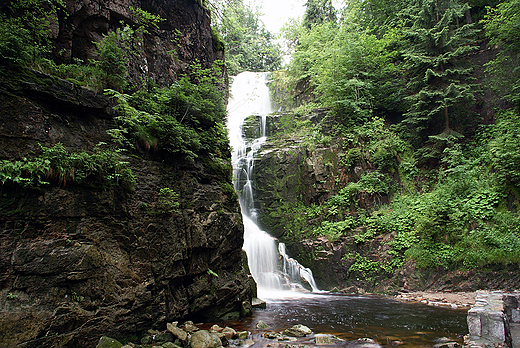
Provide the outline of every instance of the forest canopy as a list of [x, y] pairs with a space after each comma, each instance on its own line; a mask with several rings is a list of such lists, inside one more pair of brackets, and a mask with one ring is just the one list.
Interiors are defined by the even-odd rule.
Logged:
[[[271, 90], [278, 108], [286, 110], [299, 130], [306, 127], [316, 142], [311, 146], [341, 146], [340, 169], [352, 175], [353, 181], [334, 190], [326, 202], [318, 204], [301, 201], [277, 205], [268, 209], [273, 225], [283, 230], [283, 239], [291, 245], [304, 238], [323, 235], [332, 239], [355, 234], [356, 241], [361, 244], [386, 233], [396, 233], [390, 245], [391, 262], [369, 260], [359, 255], [350, 257], [352, 272], [390, 270], [400, 266], [407, 259], [414, 259], [420, 267], [474, 267], [478, 265], [520, 263], [519, 211], [520, 207], [520, 146], [516, 140], [520, 121], [519, 46], [520, 1], [388, 0], [348, 1], [338, 10], [327, 0], [307, 0], [304, 18], [287, 23], [283, 29], [284, 38], [293, 49], [291, 62], [284, 69], [271, 74]], [[317, 107], [329, 109], [326, 124], [310, 127], [296, 120]], [[387, 196], [388, 204], [363, 204], [368, 201], [376, 202]]]

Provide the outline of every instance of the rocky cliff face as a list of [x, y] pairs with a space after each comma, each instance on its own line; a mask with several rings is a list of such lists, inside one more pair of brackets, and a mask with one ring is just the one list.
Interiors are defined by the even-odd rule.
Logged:
[[121, 22], [132, 25], [138, 20], [131, 8], [141, 8], [150, 13], [160, 16], [166, 20], [160, 22], [158, 29], [150, 28], [150, 33], [145, 36], [139, 54], [131, 57], [129, 69], [132, 84], [139, 85], [143, 79], [151, 79], [161, 86], [166, 86], [177, 80], [178, 76], [187, 71], [188, 66], [196, 61], [200, 62], [204, 68], [210, 67], [215, 60], [224, 60], [224, 54], [222, 44], [215, 40], [211, 30], [209, 12], [201, 6], [201, 2], [194, 0], [113, 0], [109, 1], [95, 0], [65, 0], [66, 7], [52, 23], [52, 33], [56, 43], [54, 55], [57, 62], [70, 63], [76, 58], [85, 60], [96, 58], [96, 47], [94, 42], [99, 42], [104, 34], [121, 26]]
[[[202, 320], [239, 312], [244, 301], [251, 301], [254, 283], [249, 275], [243, 250], [243, 226], [236, 196], [223, 188], [230, 186], [229, 179], [214, 172], [200, 161], [193, 163], [171, 159], [156, 160], [142, 152], [125, 157], [137, 180], [133, 189], [89, 187], [67, 183], [54, 183], [37, 188], [26, 188], [15, 185], [0, 185], [0, 333], [0, 347], [92, 347], [102, 334], [123, 338], [153, 327], [164, 329], [165, 323], [188, 318]], [[115, 127], [108, 98], [66, 81], [34, 72], [17, 75], [11, 74], [0, 79], [0, 158], [11, 161], [29, 158], [42, 146], [51, 146], [61, 141], [67, 149], [90, 151], [100, 142], [111, 143], [106, 131]], [[163, 85], [169, 84], [195, 57], [208, 66], [223, 53], [215, 49], [210, 29], [208, 12], [195, 1], [67, 1], [68, 17], [57, 23], [55, 36], [65, 60], [72, 57], [89, 58], [91, 41], [119, 20], [129, 20], [128, 6], [138, 6], [167, 18], [158, 34], [147, 37], [143, 56], [132, 61], [134, 78], [147, 74]], [[162, 188], [173, 188], [179, 195], [179, 209], [167, 212], [156, 209]], [[174, 62], [168, 54], [168, 42], [181, 31], [182, 35], [176, 46], [179, 59]]]
[[[346, 292], [366, 292], [391, 293], [399, 290], [460, 291], [474, 291], [480, 289], [516, 289], [520, 280], [515, 274], [515, 266], [500, 265], [464, 271], [451, 271], [441, 268], [420, 269], [413, 260], [404, 260], [402, 265], [389, 270], [371, 269], [375, 265], [390, 264], [397, 253], [390, 248], [397, 234], [390, 229], [378, 235], [371, 234], [366, 226], [351, 228], [348, 224], [348, 216], [372, 211], [389, 202], [388, 194], [358, 190], [353, 197], [356, 204], [348, 203], [342, 210], [333, 205], [327, 206], [327, 200], [336, 195], [350, 183], [358, 182], [364, 173], [374, 169], [374, 165], [359, 155], [346, 165], [349, 147], [341, 145], [346, 139], [333, 138], [331, 119], [325, 118], [327, 110], [316, 109], [306, 116], [287, 114], [271, 115], [268, 120], [269, 136], [259, 152], [254, 165], [254, 195], [257, 202], [258, 218], [263, 228], [286, 244], [289, 255], [312, 270], [318, 287], [324, 290], [338, 290]], [[346, 227], [328, 236], [319, 233], [319, 228], [324, 222], [347, 221]], [[255, 130], [258, 120], [250, 119], [244, 128], [246, 136], [255, 138]], [[399, 171], [385, 173], [393, 178], [395, 185], [401, 184]], [[319, 124], [322, 132], [315, 132], [313, 127]], [[308, 209], [314, 203], [316, 210]], [[317, 206], [326, 208], [318, 212]], [[299, 119], [300, 127], [293, 119]]]

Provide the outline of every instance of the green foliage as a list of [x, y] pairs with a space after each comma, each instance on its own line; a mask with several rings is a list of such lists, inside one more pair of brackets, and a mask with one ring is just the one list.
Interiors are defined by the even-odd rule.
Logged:
[[26, 65], [35, 62], [50, 51], [50, 21], [56, 19], [57, 12], [66, 5], [63, 0], [51, 0], [43, 2], [36, 0], [31, 0], [19, 1], [9, 0], [2, 4], [0, 16], [0, 60], [1, 66], [8, 65]]
[[491, 162], [493, 166], [497, 171], [498, 178], [503, 185], [510, 185], [520, 190], [520, 144], [518, 140], [520, 137], [520, 115], [512, 111], [505, 111], [497, 115], [496, 125], [489, 130], [492, 139], [489, 143], [489, 148], [491, 156]]
[[275, 37], [264, 26], [260, 19], [260, 14], [255, 11], [249, 4], [244, 4], [242, 0], [233, 0], [224, 2], [215, 2], [211, 4], [215, 7], [213, 12], [214, 16], [213, 21], [216, 25], [216, 29], [220, 33], [220, 37], [214, 34], [217, 43], [223, 41], [225, 48], [225, 58], [228, 74], [235, 75], [244, 71], [271, 71], [281, 68], [282, 54], [279, 46], [275, 41]]
[[329, 221], [323, 221], [319, 227], [315, 228], [312, 232], [313, 236], [323, 236], [327, 237], [331, 241], [336, 240], [343, 235], [345, 235], [349, 232], [355, 227], [357, 226], [357, 221], [353, 218], [349, 216], [345, 219], [340, 221], [333, 222]]
[[217, 84], [218, 79], [215, 73], [210, 70], [201, 69], [200, 64], [193, 64], [191, 77], [185, 76], [168, 88], [152, 87], [149, 91], [143, 88], [132, 95], [123, 94], [116, 91], [110, 90], [106, 93], [116, 98], [120, 115], [116, 117], [117, 128], [110, 131], [115, 140], [124, 146], [152, 150], [159, 155], [173, 154], [181, 157], [189, 161], [194, 161], [198, 156], [198, 151], [213, 159], [225, 158], [229, 151], [227, 135], [223, 125], [226, 114], [223, 95]]
[[302, 26], [310, 30], [313, 26], [322, 24], [325, 22], [329, 22], [334, 23], [336, 20], [336, 13], [335, 9], [332, 4], [331, 0], [308, 0], [305, 5], [306, 9], [303, 19]]
[[[409, 77], [409, 81], [407, 87], [409, 91], [407, 98], [410, 104], [409, 110], [405, 114], [406, 120], [420, 136], [428, 135], [443, 132], [435, 125], [444, 124], [444, 132], [450, 131], [450, 115], [456, 115], [460, 108], [474, 101], [475, 86], [469, 83], [472, 69], [467, 60], [469, 54], [475, 51], [474, 41], [477, 31], [472, 24], [462, 24], [462, 18], [468, 8], [467, 4], [462, 5], [450, 0], [422, 0], [402, 11], [405, 22], [403, 49], [404, 67]], [[461, 111], [466, 115], [466, 110]]]
[[379, 113], [385, 110], [396, 110], [400, 108], [401, 92], [402, 86], [398, 79], [399, 67], [394, 63], [397, 53], [393, 48], [399, 40], [398, 30], [390, 30], [379, 38], [363, 25], [363, 5], [354, 2], [347, 7], [339, 23], [328, 21], [317, 22], [310, 26], [294, 24], [284, 27], [285, 38], [294, 49], [288, 71], [288, 76], [285, 80], [285, 89], [298, 103], [313, 101], [325, 106], [333, 107], [342, 122], [351, 126], [368, 120], [375, 111]]
[[29, 30], [21, 26], [17, 20], [12, 18], [7, 19], [0, 17], [0, 61], [1, 65], [23, 65], [32, 61], [35, 53], [35, 48], [30, 46], [31, 38]]
[[520, 106], [520, 38], [520, 28], [518, 23], [520, 22], [520, 0], [509, 0], [498, 4], [496, 8], [492, 8], [488, 7], [488, 13], [483, 21], [486, 37], [490, 38], [490, 43], [502, 48], [497, 54], [496, 58], [487, 64], [487, 69], [493, 76], [493, 87], [498, 90], [500, 94], [518, 106]]
[[174, 189], [168, 188], [162, 188], [159, 192], [158, 198], [155, 207], [159, 213], [166, 214], [179, 213], [180, 204], [178, 200], [180, 195], [173, 190]]
[[0, 162], [0, 180], [2, 185], [11, 184], [16, 184], [26, 187], [37, 187], [53, 183], [64, 186], [68, 183], [91, 186], [109, 187], [119, 185], [130, 190], [135, 181], [132, 171], [128, 167], [128, 162], [122, 161], [118, 150], [96, 148], [93, 153], [67, 151], [63, 144], [59, 143], [52, 147], [41, 146], [42, 154], [34, 158], [13, 162], [6, 160]]
[[218, 274], [212, 270], [210, 269], [208, 269], [207, 272], [207, 274], [213, 276], [218, 277]]
[[116, 31], [111, 32], [103, 37], [101, 41], [95, 43], [99, 54], [99, 60], [94, 63], [95, 65], [99, 67], [104, 82], [104, 87], [110, 89], [123, 90], [127, 83], [126, 79], [127, 71], [128, 57], [125, 48], [130, 48], [123, 46], [133, 34], [133, 30], [129, 26], [125, 26], [123, 29], [117, 28]]
[[105, 35], [99, 42], [94, 42], [97, 49], [98, 58], [87, 62], [76, 59], [70, 64], [56, 64], [47, 56], [51, 50], [50, 33], [50, 22], [58, 20], [57, 14], [66, 4], [61, 0], [53, 0], [42, 2], [34, 0], [28, 0], [20, 2], [12, 1], [7, 4], [5, 12], [0, 14], [0, 63], [4, 66], [28, 66], [61, 77], [75, 83], [101, 91], [106, 88], [122, 91], [127, 85], [129, 55], [134, 54], [141, 49], [143, 35], [149, 33], [148, 28], [158, 28], [158, 23], [164, 19], [137, 8], [130, 8], [137, 22], [133, 27], [122, 22], [119, 27]]

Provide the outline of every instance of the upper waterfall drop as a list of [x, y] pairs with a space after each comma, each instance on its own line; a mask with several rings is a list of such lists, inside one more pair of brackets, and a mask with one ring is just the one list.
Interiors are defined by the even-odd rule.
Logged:
[[[249, 268], [257, 284], [259, 296], [276, 291], [300, 289], [305, 290], [301, 283], [306, 283], [315, 291], [319, 291], [314, 281], [311, 270], [304, 267], [285, 253], [285, 245], [278, 242], [266, 232], [261, 230], [257, 225], [255, 203], [253, 195], [253, 178], [254, 156], [266, 140], [266, 119], [268, 114], [272, 112], [267, 81], [267, 73], [244, 72], [233, 78], [231, 89], [231, 97], [228, 104], [228, 120], [227, 124], [232, 152], [232, 159], [234, 171], [234, 188], [238, 194], [243, 217], [245, 232], [243, 247], [248, 256]], [[245, 139], [243, 126], [246, 118], [253, 115], [259, 117], [259, 136], [255, 139], [249, 140]]]

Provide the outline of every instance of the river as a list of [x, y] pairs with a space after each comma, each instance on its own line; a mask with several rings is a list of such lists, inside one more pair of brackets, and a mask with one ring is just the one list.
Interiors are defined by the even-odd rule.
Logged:
[[[467, 333], [466, 311], [434, 307], [421, 304], [403, 303], [384, 296], [356, 296], [332, 294], [318, 290], [310, 269], [304, 267], [285, 253], [284, 245], [259, 228], [256, 222], [257, 208], [253, 195], [254, 177], [254, 159], [256, 152], [267, 139], [266, 128], [266, 115], [271, 112], [268, 89], [266, 85], [266, 74], [246, 72], [234, 77], [231, 90], [232, 95], [228, 107], [228, 128], [231, 146], [235, 180], [235, 189], [238, 193], [244, 221], [245, 233], [244, 248], [248, 256], [249, 267], [258, 287], [258, 296], [267, 302], [267, 309], [257, 309], [252, 317], [234, 322], [222, 323], [240, 329], [251, 331], [258, 340], [262, 333], [254, 327], [261, 320], [271, 326], [270, 330], [279, 331], [297, 324], [308, 326], [314, 333], [331, 334], [341, 339], [335, 345], [352, 345], [360, 339], [369, 337], [381, 346], [424, 347], [431, 347], [446, 340], [462, 343], [463, 335]], [[243, 135], [243, 122], [249, 115], [256, 115], [259, 130], [257, 139], [245, 139]], [[312, 344], [312, 337], [299, 339], [298, 344]], [[311, 293], [304, 289], [312, 289]], [[264, 342], [263, 346], [270, 344]]]

